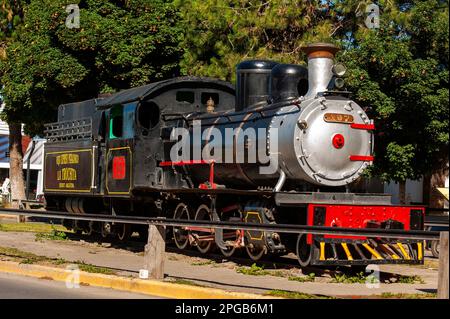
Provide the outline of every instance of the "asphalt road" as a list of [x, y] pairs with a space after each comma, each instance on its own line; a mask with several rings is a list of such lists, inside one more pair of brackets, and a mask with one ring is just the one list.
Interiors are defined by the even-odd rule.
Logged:
[[13, 275], [4, 273], [0, 273], [0, 299], [160, 299], [159, 297], [147, 295], [130, 293], [111, 289], [83, 286], [76, 288], [69, 289], [64, 282]]

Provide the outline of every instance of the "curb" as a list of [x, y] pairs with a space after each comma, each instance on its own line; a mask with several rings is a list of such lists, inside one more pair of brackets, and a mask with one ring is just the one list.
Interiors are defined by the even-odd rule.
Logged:
[[[279, 298], [248, 293], [230, 292], [215, 288], [200, 287], [152, 280], [146, 280], [108, 275], [91, 273], [79, 271], [79, 280], [81, 284], [118, 290], [151, 295], [168, 298], [181, 299], [277, 299]], [[71, 274], [70, 270], [39, 265], [21, 264], [14, 262], [0, 261], [0, 272], [14, 274], [31, 277], [50, 279], [57, 281], [65, 281]]]

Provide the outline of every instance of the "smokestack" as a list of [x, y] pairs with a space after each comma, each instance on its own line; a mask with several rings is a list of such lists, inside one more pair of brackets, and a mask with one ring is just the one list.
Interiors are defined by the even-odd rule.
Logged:
[[303, 48], [303, 51], [307, 54], [308, 62], [308, 91], [305, 96], [305, 98], [314, 98], [318, 92], [325, 92], [333, 76], [332, 70], [335, 55], [339, 50], [339, 48], [329, 43], [314, 43], [316, 44], [311, 44]]

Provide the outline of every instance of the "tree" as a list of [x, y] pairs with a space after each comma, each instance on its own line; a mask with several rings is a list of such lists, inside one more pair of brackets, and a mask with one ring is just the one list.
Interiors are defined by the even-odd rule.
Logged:
[[[6, 103], [4, 116], [8, 123], [24, 123], [26, 132], [32, 135], [43, 133], [43, 124], [56, 120], [56, 109], [59, 104], [96, 97], [101, 93], [105, 93], [140, 85], [172, 76], [177, 74], [180, 49], [181, 30], [177, 13], [170, 1], [164, 0], [120, 0], [114, 1], [92, 0], [30, 0], [23, 8], [23, 25], [6, 49], [7, 59], [0, 62], [0, 81], [3, 85], [2, 93]], [[80, 26], [73, 28], [66, 23], [74, 13], [66, 11], [68, 4], [79, 4]], [[19, 140], [15, 140], [18, 146]]]
[[[24, 180], [22, 166], [23, 161], [21, 125], [21, 122], [13, 119], [7, 120], [9, 128], [9, 142], [10, 164], [10, 170], [9, 174], [11, 183], [11, 187], [12, 199], [25, 199]], [[2, 0], [0, 3], [0, 61], [4, 61], [7, 60], [6, 50], [9, 44], [15, 40], [22, 26], [23, 12], [23, 7], [25, 1]], [[2, 103], [2, 98], [0, 94], [0, 103]]]
[[263, 1], [221, 0], [193, 0], [188, 2], [181, 0], [177, 1], [185, 26], [185, 36], [183, 44], [185, 51], [181, 66], [184, 74], [211, 76], [227, 80], [234, 80], [234, 69], [237, 63], [245, 59], [256, 58], [271, 59], [288, 63], [304, 63], [304, 56], [301, 51], [301, 47], [310, 42], [317, 41], [331, 41], [336, 25], [336, 13], [332, 10], [328, 10], [329, 6], [325, 1], [287, 1], [283, 0]]
[[449, 98], [448, 81], [448, 1], [431, 1], [398, 1], [394, 10], [385, 10], [382, 14], [380, 29], [374, 30], [361, 29], [356, 32], [352, 43], [342, 55], [349, 67], [350, 74], [347, 80], [351, 89], [355, 92], [355, 99], [361, 104], [372, 107], [378, 132], [376, 136], [376, 161], [371, 174], [379, 175], [385, 180], [392, 180], [399, 182], [401, 202], [405, 202], [405, 179], [417, 179], [421, 176], [440, 170], [448, 164], [448, 129], [449, 121], [448, 102]]

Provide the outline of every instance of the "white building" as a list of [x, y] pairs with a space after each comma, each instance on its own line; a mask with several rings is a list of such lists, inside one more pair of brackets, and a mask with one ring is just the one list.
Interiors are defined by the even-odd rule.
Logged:
[[[30, 193], [33, 197], [32, 200], [38, 194], [42, 194], [43, 170], [43, 154], [45, 139], [35, 139], [35, 147], [30, 160]], [[10, 166], [9, 157], [9, 128], [6, 122], [0, 120], [0, 186], [6, 177], [9, 177], [9, 170]], [[24, 156], [23, 161], [24, 177], [26, 177], [26, 173], [28, 161], [32, 146], [32, 139], [24, 134], [22, 130], [22, 140]], [[3, 112], [4, 104], [0, 105], [0, 114]]]

